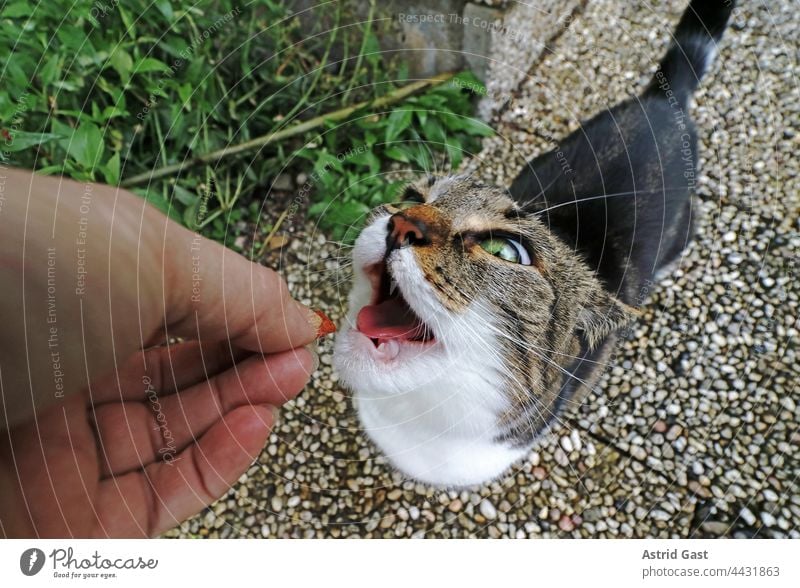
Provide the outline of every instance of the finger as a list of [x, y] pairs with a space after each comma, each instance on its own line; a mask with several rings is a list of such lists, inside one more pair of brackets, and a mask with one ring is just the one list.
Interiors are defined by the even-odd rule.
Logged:
[[167, 300], [166, 315], [168, 334], [188, 337], [202, 341], [231, 340], [233, 344], [252, 351], [267, 353], [301, 347], [313, 341], [322, 322], [321, 318], [308, 308], [291, 298], [286, 283], [276, 272], [248, 260], [242, 256], [212, 241], [194, 234], [175, 224], [168, 227], [165, 246], [170, 255], [164, 261], [164, 281]]
[[273, 420], [272, 410], [263, 406], [244, 406], [233, 410], [206, 432], [199, 442], [190, 446], [168, 463], [159, 462], [150, 465], [143, 471], [132, 472], [122, 476], [101, 481], [98, 489], [96, 505], [97, 525], [93, 532], [94, 536], [113, 537], [153, 536], [168, 530], [199, 511], [224, 494], [257, 457], [266, 443]]
[[[58, 405], [51, 406], [37, 414], [35, 419], [4, 433], [0, 441], [0, 468], [12, 474], [5, 479], [12, 485], [0, 491], [0, 496], [5, 495], [14, 502], [0, 504], [0, 527], [6, 527], [11, 535], [46, 538], [84, 537], [89, 533], [94, 492], [98, 474], [95, 438], [86, 417], [84, 398], [74, 393], [62, 399]], [[7, 509], [13, 512], [11, 517], [2, 516]]]
[[133, 402], [105, 404], [97, 407], [94, 416], [101, 452], [102, 476], [116, 475], [140, 468], [160, 459], [170, 458], [200, 437], [224, 415], [241, 406], [266, 404], [276, 406], [284, 403], [302, 390], [312, 370], [312, 356], [305, 348], [270, 356], [253, 356], [211, 379], [179, 393], [160, 398], [153, 395], [145, 403]]
[[97, 380], [92, 386], [91, 402], [97, 404], [130, 400], [143, 401], [152, 389], [159, 394], [171, 393], [206, 380], [231, 366], [253, 352], [232, 347], [228, 341], [224, 341], [202, 344], [196, 340], [179, 343], [146, 349], [130, 357], [116, 373], [109, 374]]

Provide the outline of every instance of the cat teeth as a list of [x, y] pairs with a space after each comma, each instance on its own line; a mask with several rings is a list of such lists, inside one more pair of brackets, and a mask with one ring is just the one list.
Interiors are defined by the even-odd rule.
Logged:
[[391, 360], [398, 356], [400, 351], [400, 345], [396, 340], [390, 339], [381, 342], [377, 347], [376, 351], [379, 357], [384, 360]]
[[394, 294], [398, 287], [398, 283], [396, 281], [392, 276], [390, 279], [389, 294], [390, 296], [394, 295]]

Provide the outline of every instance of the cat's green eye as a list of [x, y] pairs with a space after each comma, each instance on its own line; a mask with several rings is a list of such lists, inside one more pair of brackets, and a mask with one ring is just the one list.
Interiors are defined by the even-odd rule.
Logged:
[[522, 244], [510, 238], [502, 237], [491, 237], [480, 241], [481, 248], [493, 255], [509, 262], [524, 265], [531, 265], [531, 259], [529, 254]]

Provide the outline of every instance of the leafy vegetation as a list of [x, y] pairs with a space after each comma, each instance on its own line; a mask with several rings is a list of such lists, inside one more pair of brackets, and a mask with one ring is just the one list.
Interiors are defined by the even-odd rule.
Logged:
[[[0, 152], [12, 164], [72, 178], [118, 184], [137, 175], [284, 129], [299, 121], [391, 93], [408, 78], [403, 64], [385, 60], [380, 52], [374, 24], [352, 24], [374, 19], [355, 18], [351, 3], [338, 3], [318, 19], [292, 15], [278, 2], [259, 0], [243, 5], [226, 0], [194, 5], [163, 0], [54, 0], [44, 3], [10, 0], [0, 13], [0, 64]], [[394, 198], [402, 171], [430, 170], [437, 165], [457, 166], [464, 154], [479, 149], [479, 138], [490, 133], [488, 127], [472, 119], [473, 94], [464, 87], [479, 88], [477, 81], [467, 72], [456, 80], [378, 111], [362, 109], [346, 119], [255, 151], [245, 152], [205, 165], [184, 167], [179, 174], [136, 186], [134, 190], [186, 226], [231, 245], [243, 221], [258, 222], [262, 205], [271, 206], [270, 187], [279, 175], [307, 178], [293, 187], [310, 205], [308, 209], [335, 238], [348, 238], [347, 228], [357, 223], [371, 207]]]

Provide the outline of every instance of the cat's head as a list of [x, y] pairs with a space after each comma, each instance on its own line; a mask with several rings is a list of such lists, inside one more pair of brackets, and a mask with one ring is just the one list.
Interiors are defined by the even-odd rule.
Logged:
[[[337, 338], [335, 361], [344, 382], [355, 392], [357, 409], [367, 432], [401, 470], [419, 479], [447, 485], [473, 483], [486, 473], [464, 472], [464, 465], [493, 445], [518, 448], [527, 445], [552, 419], [564, 366], [583, 340], [592, 346], [631, 317], [630, 309], [604, 290], [580, 258], [548, 230], [534, 212], [528, 212], [511, 199], [505, 190], [481, 184], [464, 175], [419, 181], [404, 192], [404, 205], [377, 208], [356, 242], [353, 254], [354, 280], [346, 322]], [[461, 445], [467, 453], [460, 457], [452, 454]]]

